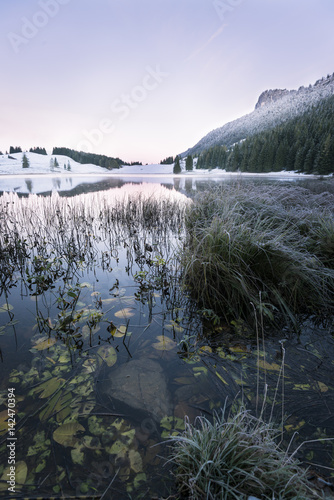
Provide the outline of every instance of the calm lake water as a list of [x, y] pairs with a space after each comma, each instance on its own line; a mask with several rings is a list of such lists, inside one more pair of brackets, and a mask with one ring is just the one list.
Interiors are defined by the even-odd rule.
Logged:
[[[307, 463], [333, 467], [333, 442], [323, 440], [334, 436], [334, 350], [333, 333], [329, 327], [305, 323], [299, 336], [287, 329], [258, 342], [245, 336], [244, 324], [222, 325], [214, 330], [203, 323], [187, 291], [179, 285], [180, 272], [177, 255], [182, 247], [184, 210], [191, 201], [188, 195], [218, 182], [201, 179], [126, 179], [70, 178], [61, 180], [37, 178], [15, 179], [12, 186], [0, 182], [0, 190], [12, 190], [0, 196], [1, 244], [0, 338], [1, 345], [0, 412], [0, 497], [9, 497], [7, 478], [10, 453], [14, 453], [16, 464], [16, 489], [27, 496], [102, 497], [108, 499], [166, 497], [173, 491], [175, 481], [168, 458], [168, 435], [182, 431], [184, 416], [211, 415], [226, 403], [231, 406], [239, 399], [252, 411], [259, 414], [264, 394], [267, 398], [265, 417], [279, 423], [284, 419], [284, 444], [294, 450], [305, 440], [319, 440], [301, 446], [299, 457]], [[15, 402], [13, 420], [8, 420], [8, 391]], [[6, 445], [14, 438], [12, 450]]]

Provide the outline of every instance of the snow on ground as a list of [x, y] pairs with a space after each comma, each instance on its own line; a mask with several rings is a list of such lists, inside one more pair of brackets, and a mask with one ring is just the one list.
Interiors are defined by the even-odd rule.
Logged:
[[[22, 152], [11, 155], [15, 159], [11, 159], [6, 155], [0, 155], [0, 193], [5, 191], [23, 193], [43, 193], [57, 191], [73, 191], [77, 186], [87, 183], [102, 183], [109, 185], [112, 179], [125, 182], [143, 183], [141, 182], [172, 184], [179, 178], [182, 186], [186, 179], [209, 179], [217, 181], [238, 177], [268, 177], [280, 179], [303, 177], [303, 175], [292, 172], [283, 172], [263, 174], [242, 173], [236, 172], [231, 173], [221, 169], [185, 171], [185, 161], [181, 160], [182, 173], [178, 175], [173, 174], [173, 164], [167, 165], [153, 164], [124, 166], [118, 169], [110, 170], [91, 164], [82, 165], [63, 155], [42, 155], [34, 153], [25, 153], [30, 163], [28, 168], [22, 168]], [[51, 164], [57, 157], [58, 168]]]
[[[58, 155], [42, 155], [34, 153], [25, 153], [28, 159], [30, 164], [28, 168], [22, 168], [22, 159], [23, 153], [17, 153], [9, 155], [16, 159], [9, 159], [7, 154], [0, 156], [0, 178], [4, 176], [21, 176], [25, 178], [34, 175], [48, 175], [52, 177], [64, 176], [87, 175], [97, 174], [105, 176], [137, 176], [173, 176], [173, 164], [167, 165], [156, 164], [123, 166], [118, 169], [110, 170], [91, 164], [80, 164], [71, 159], [66, 156]], [[181, 161], [182, 173], [178, 175], [195, 176], [207, 176], [211, 177], [224, 176], [253, 176], [259, 175], [267, 177], [271, 176], [279, 177], [286, 176], [290, 177], [295, 176], [299, 177], [303, 174], [299, 174], [292, 172], [279, 172], [264, 174], [245, 173], [235, 172], [227, 172], [218, 168], [210, 170], [194, 170], [190, 172], [185, 171], [185, 161]], [[51, 161], [56, 157], [60, 167], [51, 166]], [[70, 170], [66, 169], [69, 163]]]
[[[92, 164], [82, 165], [67, 157], [68, 156], [56, 155], [44, 155], [26, 152], [26, 155], [29, 161], [29, 168], [22, 168], [22, 159], [23, 153], [17, 153], [10, 155], [8, 155], [15, 159], [10, 159], [7, 154], [0, 156], [0, 174], [29, 176], [32, 174], [53, 174], [74, 173], [81, 174], [104, 173], [108, 172], [106, 169]], [[56, 158], [60, 166], [58, 167], [51, 166], [51, 160], [53, 160]], [[70, 171], [67, 170], [68, 163], [70, 166]], [[66, 169], [63, 168], [65, 164]]]

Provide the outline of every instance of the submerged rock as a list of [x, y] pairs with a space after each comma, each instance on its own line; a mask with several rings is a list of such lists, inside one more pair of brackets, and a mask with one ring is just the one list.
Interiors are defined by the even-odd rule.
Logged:
[[166, 377], [160, 364], [149, 359], [142, 359], [140, 360], [133, 360], [118, 367], [113, 369], [108, 378], [105, 391], [113, 398], [123, 402], [133, 408], [147, 412], [158, 422], [165, 416], [172, 414], [172, 407], [171, 398], [168, 390]]

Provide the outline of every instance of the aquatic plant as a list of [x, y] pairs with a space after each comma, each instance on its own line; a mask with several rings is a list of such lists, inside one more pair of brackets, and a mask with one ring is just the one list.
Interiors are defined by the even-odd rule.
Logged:
[[212, 423], [204, 417], [197, 417], [193, 426], [186, 418], [185, 423], [185, 431], [180, 435], [172, 436], [171, 459], [176, 465], [176, 478], [179, 492], [187, 498], [194, 500], [199, 500], [204, 498], [213, 500], [219, 498], [223, 500], [236, 499], [247, 499], [249, 495], [264, 499], [299, 499], [312, 498], [312, 491], [306, 482], [306, 471], [300, 467], [299, 462], [280, 449], [276, 442], [277, 430], [260, 419], [256, 418], [243, 408], [227, 416], [226, 405], [220, 414], [215, 414]]

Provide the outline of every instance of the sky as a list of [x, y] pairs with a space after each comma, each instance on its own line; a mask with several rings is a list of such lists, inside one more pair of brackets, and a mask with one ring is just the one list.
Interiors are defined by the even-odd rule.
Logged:
[[312, 84], [321, 77], [334, 72], [334, 0], [0, 0], [0, 150], [4, 153], [12, 145], [27, 149], [38, 146], [45, 147], [49, 153], [55, 145], [121, 158], [127, 162], [159, 163], [163, 158], [181, 153], [191, 147], [210, 131], [253, 110], [260, 94], [265, 90], [279, 88], [295, 89]]

